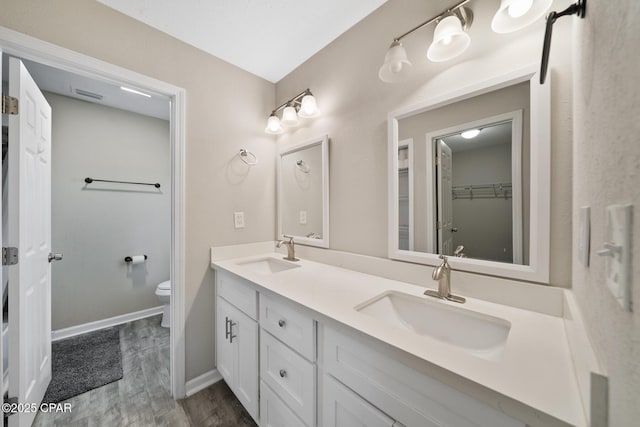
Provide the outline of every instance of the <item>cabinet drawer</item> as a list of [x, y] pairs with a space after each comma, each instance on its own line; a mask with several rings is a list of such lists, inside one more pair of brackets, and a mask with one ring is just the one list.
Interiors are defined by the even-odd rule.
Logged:
[[217, 295], [222, 297], [253, 319], [257, 321], [257, 291], [248, 281], [232, 274], [220, 270], [216, 270]]
[[284, 402], [277, 397], [270, 387], [261, 380], [260, 387], [260, 406], [261, 426], [266, 427], [304, 427], [305, 425]]
[[279, 341], [263, 329], [260, 329], [260, 377], [308, 426], [315, 426], [315, 402], [316, 378], [315, 365], [311, 363]]
[[394, 427], [394, 420], [393, 420], [330, 376], [325, 374], [323, 384], [323, 427]]
[[409, 367], [390, 355], [385, 354], [385, 349], [363, 339], [345, 335], [329, 327], [325, 327], [323, 345], [324, 368], [327, 372], [375, 406], [408, 427], [524, 427], [523, 423], [423, 373]]
[[260, 325], [274, 336], [301, 354], [310, 361], [314, 361], [316, 353], [315, 348], [316, 339], [315, 330], [315, 324], [313, 319], [293, 306], [291, 302], [286, 302], [260, 294]]

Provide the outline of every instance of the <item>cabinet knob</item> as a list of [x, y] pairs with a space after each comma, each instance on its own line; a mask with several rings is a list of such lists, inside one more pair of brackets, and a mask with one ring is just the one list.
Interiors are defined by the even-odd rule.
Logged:
[[280, 319], [278, 322], [279, 327], [284, 328], [286, 324], [286, 321], [284, 319]]
[[287, 376], [287, 372], [283, 369], [282, 368], [279, 372], [279, 375], [283, 378], [285, 378]]

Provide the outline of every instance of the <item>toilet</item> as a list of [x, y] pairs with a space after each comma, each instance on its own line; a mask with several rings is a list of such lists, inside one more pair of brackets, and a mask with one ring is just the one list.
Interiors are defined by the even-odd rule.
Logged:
[[163, 314], [161, 324], [162, 327], [169, 328], [170, 326], [170, 303], [171, 287], [171, 283], [169, 280], [158, 284], [155, 293], [158, 298], [164, 305], [163, 310]]

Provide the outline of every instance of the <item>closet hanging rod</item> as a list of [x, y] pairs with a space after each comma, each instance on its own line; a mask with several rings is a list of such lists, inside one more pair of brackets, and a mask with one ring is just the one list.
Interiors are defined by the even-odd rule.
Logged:
[[84, 178], [85, 183], [90, 184], [93, 182], [99, 182], [118, 183], [125, 184], [144, 185], [153, 186], [156, 188], [160, 188], [162, 184], [158, 183], [147, 183], [139, 182], [123, 181], [111, 180], [95, 179], [88, 177]]

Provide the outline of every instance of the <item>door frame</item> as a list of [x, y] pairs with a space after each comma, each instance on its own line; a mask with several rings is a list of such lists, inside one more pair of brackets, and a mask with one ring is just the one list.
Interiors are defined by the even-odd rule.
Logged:
[[137, 88], [153, 94], [167, 96], [170, 100], [171, 188], [171, 246], [170, 279], [172, 283], [171, 304], [170, 360], [171, 390], [174, 400], [186, 396], [185, 349], [185, 124], [186, 91], [182, 88], [89, 56], [44, 41], [0, 26], [0, 50], [4, 53], [40, 63], [104, 82]]

